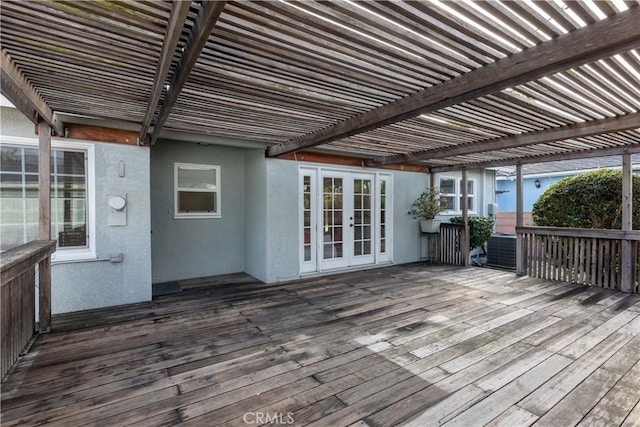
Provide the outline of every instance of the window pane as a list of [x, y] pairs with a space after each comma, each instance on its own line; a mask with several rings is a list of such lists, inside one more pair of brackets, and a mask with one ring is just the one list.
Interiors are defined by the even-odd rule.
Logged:
[[362, 224], [362, 212], [360, 211], [355, 211], [354, 214], [354, 224], [357, 225]]
[[354, 245], [354, 255], [357, 256], [362, 255], [362, 242], [355, 242]]
[[468, 181], [467, 184], [467, 193], [470, 194], [474, 194], [474, 182], [472, 181]]
[[[474, 210], [473, 201], [473, 197], [469, 196], [467, 199], [468, 201], [468, 205], [467, 209], [470, 211]], [[461, 197], [459, 198], [460, 204], [460, 210], [462, 210], [462, 204], [463, 198]]]
[[179, 212], [184, 213], [216, 213], [216, 192], [178, 192], [179, 196]]
[[[38, 235], [39, 204], [38, 199], [39, 192], [38, 179], [38, 150], [34, 148], [6, 147], [2, 148], [2, 171], [12, 170], [12, 173], [3, 173], [0, 180], [0, 196], [2, 196], [2, 221], [1, 234], [2, 248], [6, 249], [36, 239]], [[87, 192], [85, 158], [85, 153], [78, 151], [67, 151], [58, 149], [52, 151], [52, 196], [51, 205], [52, 239], [58, 240], [58, 247], [83, 247], [87, 245]]]
[[[0, 197], [5, 198], [22, 198], [22, 175], [19, 174], [3, 173], [0, 176]], [[2, 211], [4, 215], [4, 208]], [[4, 167], [4, 163], [2, 166]]]
[[5, 219], [3, 214], [3, 222], [0, 228], [0, 233], [2, 237], [0, 240], [0, 250], [6, 250], [20, 245], [24, 243], [24, 225], [21, 220], [21, 222], [17, 224], [16, 223], [8, 224], [10, 223], [5, 223]]
[[39, 198], [39, 189], [38, 182], [39, 180], [38, 175], [33, 175], [25, 174], [25, 182], [26, 184], [25, 189], [25, 193], [27, 198]]
[[363, 189], [362, 193], [365, 194], [371, 194], [371, 180], [364, 180], [363, 183]]
[[55, 221], [66, 224], [73, 227], [84, 226], [86, 225], [86, 205], [84, 199], [57, 199], [52, 201], [52, 221]]
[[449, 194], [455, 194], [456, 191], [455, 186], [455, 180], [453, 179], [441, 178], [440, 181], [440, 189], [446, 193]]
[[20, 172], [22, 169], [22, 148], [19, 147], [3, 146], [0, 148], [1, 164], [3, 172]]
[[57, 239], [59, 247], [69, 247], [86, 246], [86, 226], [73, 227], [67, 224], [58, 227], [63, 231], [58, 232], [58, 236], [52, 236], [52, 238]]
[[216, 183], [216, 173], [215, 169], [193, 169], [182, 167], [178, 167], [178, 187], [181, 188], [208, 189], [215, 189]]
[[445, 203], [447, 210], [455, 210], [455, 198], [453, 197], [446, 197], [445, 199]]
[[371, 250], [371, 243], [370, 241], [366, 241], [364, 242], [363, 243], [363, 250], [364, 254], [368, 255], [372, 253]]
[[85, 169], [84, 153], [82, 152], [62, 151], [56, 150], [51, 153], [55, 158], [57, 168], [56, 170], [57, 174], [63, 174], [84, 175]]
[[52, 185], [52, 196], [60, 198], [80, 198], [84, 199], [86, 195], [85, 192], [85, 178], [82, 176], [58, 176], [57, 183], [55, 181]]
[[[24, 148], [24, 152], [25, 172], [30, 173], [38, 173], [39, 168], [38, 159], [38, 149], [34, 148]], [[50, 170], [53, 172], [53, 169]]]

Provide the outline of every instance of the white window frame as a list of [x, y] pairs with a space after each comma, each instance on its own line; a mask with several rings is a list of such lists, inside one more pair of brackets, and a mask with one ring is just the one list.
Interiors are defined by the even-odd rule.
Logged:
[[[300, 206], [298, 207], [299, 223], [299, 242], [300, 248], [299, 255], [300, 273], [317, 272], [317, 208], [317, 200], [318, 170], [314, 168], [309, 168], [301, 167], [299, 170], [299, 187], [298, 194], [301, 195]], [[309, 233], [310, 241], [310, 260], [305, 260], [305, 253], [304, 248], [305, 244], [304, 215], [303, 202], [304, 190], [304, 176], [310, 177], [310, 219], [311, 221]]]
[[[453, 215], [462, 213], [462, 206], [460, 206], [460, 199], [462, 196], [461, 186], [462, 184], [462, 178], [455, 176], [438, 176], [438, 184], [441, 189], [441, 180], [454, 180], [455, 184], [455, 193], [447, 193], [446, 196], [454, 198], [454, 204], [453, 209], [445, 211], [441, 214], [446, 215]], [[466, 195], [473, 200], [474, 207], [477, 207], [477, 199], [476, 195], [478, 190], [477, 181], [474, 177], [467, 180], [472, 183], [473, 190], [473, 194]], [[468, 213], [473, 214], [477, 213], [476, 209], [469, 209]]]
[[[298, 169], [298, 208], [299, 274], [312, 274], [330, 270], [323, 266], [320, 257], [323, 242], [321, 238], [322, 234], [320, 213], [323, 187], [321, 183], [324, 172], [333, 172], [345, 174], [351, 177], [363, 172], [357, 169], [333, 167], [320, 167], [309, 165], [301, 165]], [[374, 259], [373, 263], [365, 264], [370, 266], [393, 262], [394, 229], [393, 224], [393, 173], [379, 173], [368, 170], [363, 173], [371, 175], [373, 186], [372, 194], [374, 198], [372, 206], [373, 211], [372, 231], [373, 235], [372, 242], [376, 243], [372, 254]], [[304, 253], [304, 243], [303, 190], [303, 175], [311, 176], [311, 237], [312, 251], [311, 260], [305, 262]], [[385, 181], [387, 187], [386, 198], [386, 249], [384, 253], [380, 253], [380, 218], [379, 214], [380, 206], [380, 181]], [[355, 264], [346, 268], [357, 268], [363, 266]]]
[[[72, 141], [56, 138], [51, 138], [51, 149], [61, 150], [84, 151], [86, 158], [86, 181], [87, 186], [86, 190], [87, 218], [87, 245], [84, 247], [57, 248], [55, 253], [52, 256], [52, 262], [61, 262], [91, 260], [97, 258], [96, 251], [96, 226], [95, 161], [95, 145], [87, 141]], [[5, 136], [0, 136], [0, 143], [6, 145], [40, 149], [38, 139]]]
[[[174, 219], [208, 219], [221, 218], [221, 181], [220, 166], [218, 165], [186, 163], [174, 163]], [[215, 171], [215, 184], [212, 188], [206, 189], [197, 189], [197, 192], [211, 192], [216, 194], [216, 211], [206, 213], [202, 212], [188, 213], [179, 211], [179, 191], [194, 191], [194, 188], [180, 188], [178, 185], [178, 168], [182, 168], [198, 170], [211, 170]]]
[[[376, 263], [391, 262], [393, 258], [393, 175], [385, 173], [376, 173], [376, 204], [375, 211], [376, 215], [375, 226], [378, 232], [376, 235]], [[385, 244], [385, 252], [381, 252], [381, 218], [380, 214], [381, 210], [381, 184], [384, 180], [386, 189], [385, 200], [385, 225], [386, 229]]]

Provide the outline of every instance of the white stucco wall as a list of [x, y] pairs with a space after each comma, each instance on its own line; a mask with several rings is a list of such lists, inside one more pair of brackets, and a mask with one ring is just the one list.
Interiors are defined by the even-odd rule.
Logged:
[[[107, 259], [112, 254], [123, 253], [123, 263], [113, 263], [102, 261], [94, 262], [52, 263], [52, 311], [58, 313], [147, 301], [151, 301], [151, 261], [149, 176], [149, 148], [107, 143], [95, 143], [96, 209], [96, 251], [97, 259]], [[107, 216], [109, 211], [108, 198], [110, 194], [127, 196], [127, 226], [108, 226]], [[120, 160], [125, 163], [125, 176], [121, 178], [117, 174]]]
[[245, 153], [245, 162], [246, 166], [245, 177], [245, 219], [245, 272], [264, 282], [268, 281], [267, 272], [267, 222], [268, 186], [266, 178], [267, 170], [267, 160], [264, 155], [264, 151], [257, 149], [248, 149]]
[[[353, 171], [354, 169], [328, 164], [297, 162], [285, 160], [269, 159], [267, 163], [267, 248], [267, 271], [266, 278], [268, 282], [286, 281], [299, 277], [299, 226], [298, 207], [299, 201], [298, 172], [300, 166], [317, 167], [325, 167], [333, 169], [343, 169]], [[393, 262], [397, 264], [419, 261], [420, 236], [418, 223], [407, 214], [413, 201], [428, 186], [428, 174], [420, 173], [384, 170], [393, 176]], [[380, 172], [380, 169], [356, 169], [359, 171]]]
[[[151, 198], [153, 279], [154, 283], [191, 278], [211, 276], [245, 271], [245, 149], [232, 147], [160, 140], [151, 150]], [[221, 218], [191, 219], [174, 219], [174, 162], [216, 165], [220, 166], [221, 182]]]
[[[52, 310], [54, 314], [151, 300], [151, 269], [149, 173], [149, 148], [117, 144], [88, 142], [95, 149], [95, 182], [89, 184], [94, 186], [96, 219], [94, 240], [97, 259], [68, 262], [52, 262]], [[2, 107], [0, 113], [2, 135], [37, 139], [33, 124], [18, 111], [12, 108]], [[127, 225], [115, 227], [107, 224], [108, 207], [107, 202], [109, 194], [127, 194]], [[114, 264], [102, 260], [118, 253], [123, 253], [123, 262]], [[119, 177], [118, 173], [120, 160], [125, 164], [125, 177]]]

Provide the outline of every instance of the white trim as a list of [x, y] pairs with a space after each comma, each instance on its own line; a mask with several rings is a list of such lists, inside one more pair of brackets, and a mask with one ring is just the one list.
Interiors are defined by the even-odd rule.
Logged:
[[[51, 138], [51, 145], [52, 149], [85, 151], [87, 158], [86, 162], [87, 168], [87, 236], [88, 243], [86, 248], [57, 248], [55, 253], [52, 256], [52, 262], [69, 261], [79, 261], [96, 259], [96, 201], [95, 154], [95, 144], [89, 141], [75, 140], [72, 141], [59, 138]], [[38, 148], [39, 144], [38, 139], [18, 137], [0, 135], [0, 144], [9, 145]]]
[[[220, 165], [202, 164], [188, 163], [174, 162], [174, 219], [210, 219], [221, 218], [221, 178]], [[178, 190], [185, 192], [187, 191], [202, 192], [210, 192], [216, 194], [216, 208], [215, 212], [206, 213], [202, 212], [193, 213], [181, 212], [179, 210], [178, 199]], [[189, 188], [180, 188], [178, 184], [178, 168], [197, 170], [213, 170], [215, 173], [215, 183], [212, 188], [194, 190]]]

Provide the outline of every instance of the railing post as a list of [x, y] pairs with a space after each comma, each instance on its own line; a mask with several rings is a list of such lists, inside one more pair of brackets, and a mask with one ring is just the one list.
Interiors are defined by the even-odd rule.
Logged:
[[470, 233], [468, 221], [468, 173], [466, 169], [462, 169], [462, 218], [463, 226], [462, 251], [462, 266], [469, 266], [470, 244]]
[[[632, 231], [632, 181], [631, 154], [623, 153], [622, 182], [622, 231]], [[635, 279], [632, 241], [628, 239], [622, 239], [621, 243], [620, 266], [621, 277], [620, 290], [624, 292], [633, 292]]]
[[[516, 168], [516, 230], [523, 225], [523, 178], [522, 165], [517, 163]], [[521, 232], [517, 232], [516, 239], [516, 275], [520, 276], [524, 276], [526, 271], [525, 253], [524, 246], [524, 240]]]
[[[41, 240], [51, 240], [51, 172], [50, 168], [51, 160], [51, 131], [49, 125], [42, 121], [38, 124], [39, 140], [39, 236]], [[39, 263], [39, 329], [40, 333], [46, 333], [50, 331], [51, 321], [51, 264], [50, 257], [46, 258]]]

